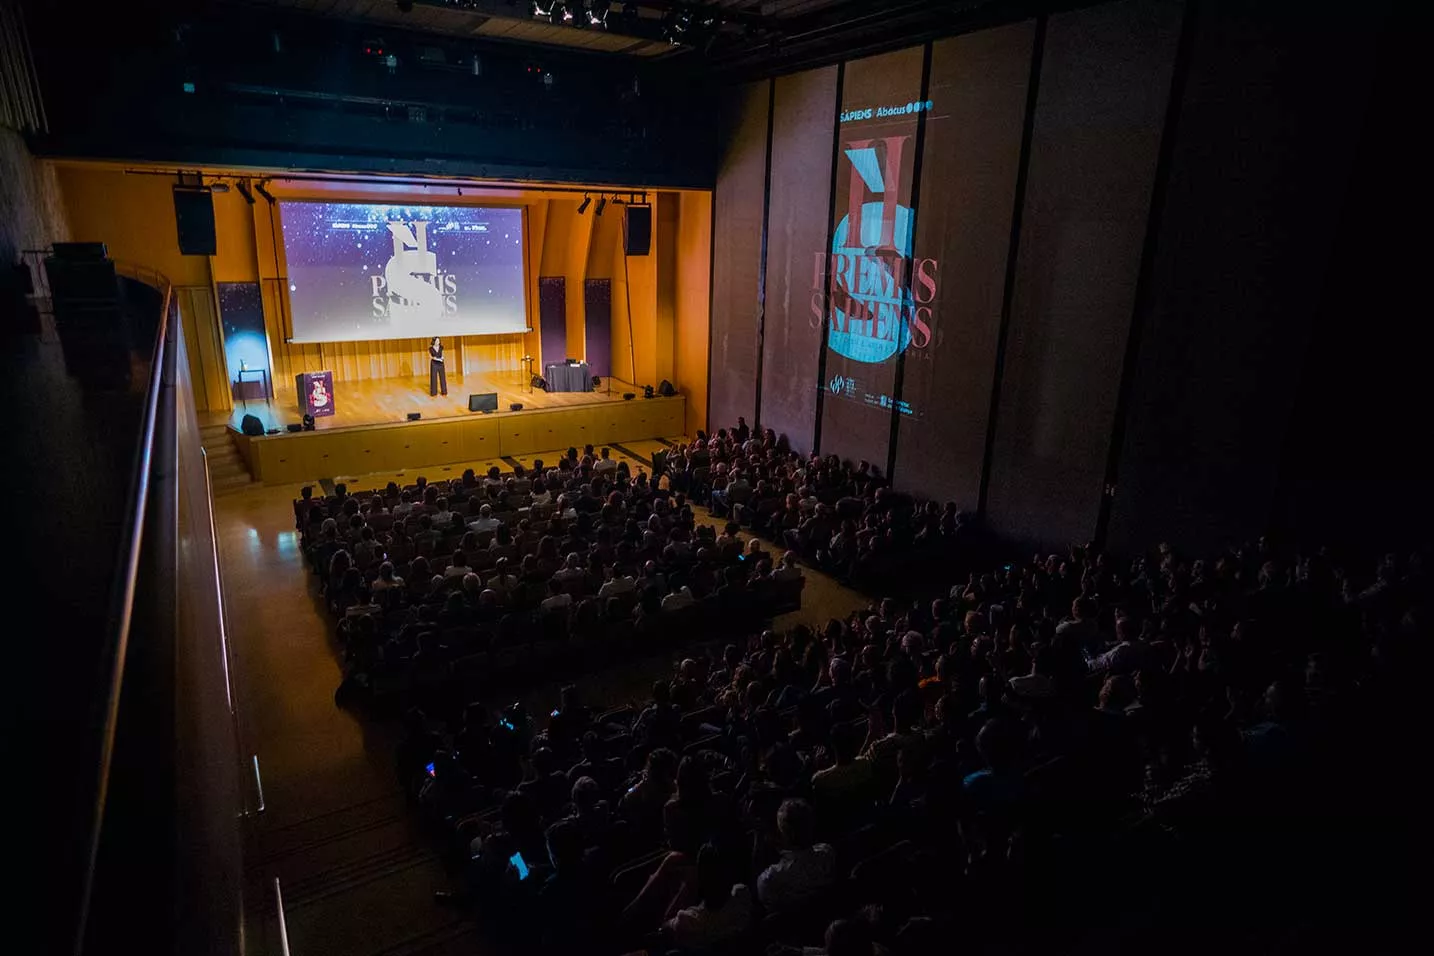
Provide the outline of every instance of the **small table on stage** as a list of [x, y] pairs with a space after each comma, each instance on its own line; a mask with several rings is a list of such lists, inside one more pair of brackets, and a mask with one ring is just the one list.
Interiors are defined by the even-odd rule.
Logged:
[[591, 376], [587, 362], [581, 362], [576, 364], [556, 363], [545, 366], [545, 377], [550, 392], [585, 392], [591, 390]]
[[[268, 372], [264, 369], [251, 369], [245, 368], [238, 371], [234, 385], [234, 397], [240, 400], [246, 408], [248, 400], [267, 400], [269, 393]], [[258, 380], [245, 380], [245, 375], [255, 375], [259, 376]]]

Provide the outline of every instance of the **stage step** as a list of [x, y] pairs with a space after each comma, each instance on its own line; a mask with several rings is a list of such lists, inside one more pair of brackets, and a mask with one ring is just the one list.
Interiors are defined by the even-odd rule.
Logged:
[[229, 493], [249, 487], [255, 484], [252, 478], [247, 471], [221, 476], [211, 476], [211, 482], [214, 493], [217, 496]]
[[253, 484], [253, 480], [247, 466], [234, 441], [234, 431], [226, 424], [201, 426], [200, 433], [201, 443], [205, 451], [215, 495]]

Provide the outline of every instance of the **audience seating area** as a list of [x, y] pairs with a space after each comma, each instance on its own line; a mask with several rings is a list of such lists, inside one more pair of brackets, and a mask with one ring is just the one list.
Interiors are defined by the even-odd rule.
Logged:
[[589, 449], [583, 458], [572, 448], [554, 468], [502, 472], [495, 467], [481, 478], [470, 470], [455, 482], [426, 482], [350, 493], [341, 485], [327, 498], [315, 498], [308, 487], [294, 505], [308, 559], [345, 649], [345, 680], [339, 695], [342, 702], [466, 701], [467, 695], [495, 685], [507, 688], [531, 677], [584, 671], [673, 643], [755, 624], [800, 606], [803, 580], [793, 567], [777, 567], [759, 546], [745, 547], [737, 536], [698, 526], [684, 496], [653, 487], [648, 477]]
[[[407, 582], [364, 590], [375, 561], [333, 562], [342, 543], [361, 552], [364, 528], [386, 523], [362, 501], [328, 500], [321, 509], [358, 532], [346, 542], [310, 505], [299, 513], [347, 644], [351, 673], [373, 693], [396, 674], [388, 647], [417, 644], [400, 667], [409, 703], [396, 772], [450, 859], [457, 889], [439, 902], [461, 908], [517, 950], [556, 953], [888, 953], [1057, 951], [1125, 940], [1134, 946], [1288, 949], [1288, 931], [1325, 906], [1374, 907], [1389, 874], [1367, 866], [1413, 777], [1394, 729], [1410, 725], [1428, 636], [1428, 580], [1422, 555], [1384, 557], [1368, 577], [1323, 551], [1298, 551], [1267, 540], [1200, 559], [1163, 544], [1130, 560], [1079, 548], [971, 574], [912, 603], [886, 599], [821, 629], [762, 630], [761, 617], [800, 593], [789, 560], [774, 571], [757, 542], [695, 529], [687, 494], [846, 573], [892, 557], [876, 539], [949, 549], [962, 526], [953, 506], [901, 508], [871, 469], [788, 457], [778, 441], [725, 432], [670, 455], [656, 483], [639, 474], [614, 501], [586, 458], [542, 483], [522, 474], [465, 480], [467, 518], [489, 502], [515, 534], [470, 541], [450, 560], [445, 539], [407, 557]], [[452, 682], [462, 671], [522, 669], [504, 650], [555, 641], [604, 661], [646, 641], [684, 642], [685, 655], [645, 702], [585, 700], [576, 682], [550, 715], [490, 707]], [[702, 591], [703, 613], [668, 617], [660, 596]], [[637, 597], [588, 598], [600, 579], [633, 576]], [[449, 575], [444, 560], [472, 563], [474, 549], [502, 555], [491, 566]], [[398, 493], [426, 501], [425, 519], [443, 513], [442, 492], [418, 487]], [[808, 524], [824, 508], [852, 551]], [[1184, 939], [1138, 937], [1154, 925], [1189, 925]], [[564, 488], [551, 517], [536, 503], [554, 479]], [[734, 471], [755, 473], [751, 496], [722, 468], [741, 454]], [[505, 560], [534, 565], [510, 586]], [[424, 684], [454, 692], [416, 695]]]

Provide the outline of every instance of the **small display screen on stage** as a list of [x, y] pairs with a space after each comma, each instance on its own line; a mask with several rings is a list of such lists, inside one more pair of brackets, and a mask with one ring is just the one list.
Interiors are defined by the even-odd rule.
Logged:
[[527, 330], [524, 285], [523, 217], [521, 208], [449, 206], [418, 206], [300, 201], [280, 201], [279, 206], [287, 268], [292, 321], [292, 341], [301, 343], [513, 333]]

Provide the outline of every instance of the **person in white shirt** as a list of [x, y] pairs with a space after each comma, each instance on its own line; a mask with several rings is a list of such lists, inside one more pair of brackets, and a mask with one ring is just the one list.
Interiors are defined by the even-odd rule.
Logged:
[[447, 529], [452, 521], [452, 512], [450, 511], [447, 499], [440, 497], [436, 502], [436, 510], [432, 516], [433, 526], [436, 528]]
[[545, 612], [564, 611], [571, 607], [572, 603], [571, 595], [562, 590], [559, 582], [555, 579], [549, 582], [550, 595], [540, 603], [541, 610]]
[[1072, 603], [1071, 616], [1058, 624], [1054, 634], [1068, 643], [1073, 642], [1083, 651], [1089, 655], [1094, 654], [1101, 646], [1103, 642], [1097, 619], [1097, 612], [1093, 601], [1085, 597], [1078, 597]]
[[532, 481], [530, 501], [532, 505], [547, 505], [551, 503], [553, 499], [550, 491], [548, 491], [545, 482], [540, 478], [536, 478]]
[[778, 861], [765, 869], [757, 880], [757, 896], [768, 911], [777, 912], [792, 908], [813, 898], [836, 882], [836, 852], [830, 844], [812, 842], [815, 820], [811, 806], [803, 799], [787, 799], [780, 805], [777, 820], [778, 830], [785, 846]]
[[674, 611], [690, 606], [695, 603], [695, 599], [689, 587], [674, 581], [674, 590], [662, 598], [661, 609], [665, 611]]
[[635, 582], [632, 577], [618, 574], [615, 568], [609, 566], [606, 570], [607, 579], [600, 588], [598, 596], [601, 600], [631, 593], [635, 588]]
[[394, 506], [391, 513], [396, 517], [406, 516], [412, 512], [414, 507], [411, 493], [406, 491], [401, 493], [399, 503]]
[[617, 471], [618, 466], [618, 462], [610, 458], [610, 450], [607, 446], [600, 449], [600, 457], [594, 464], [594, 471], [599, 474], [604, 474]]
[[696, 884], [698, 903], [678, 911], [662, 928], [664, 937], [683, 950], [709, 951], [717, 949], [741, 937], [751, 927], [754, 917], [754, 906], [751, 892], [745, 884], [732, 884], [716, 848], [708, 843], [698, 852]]
[[479, 510], [479, 516], [466, 526], [471, 530], [477, 532], [494, 531], [504, 523], [494, 516], [491, 505], [483, 504]]

